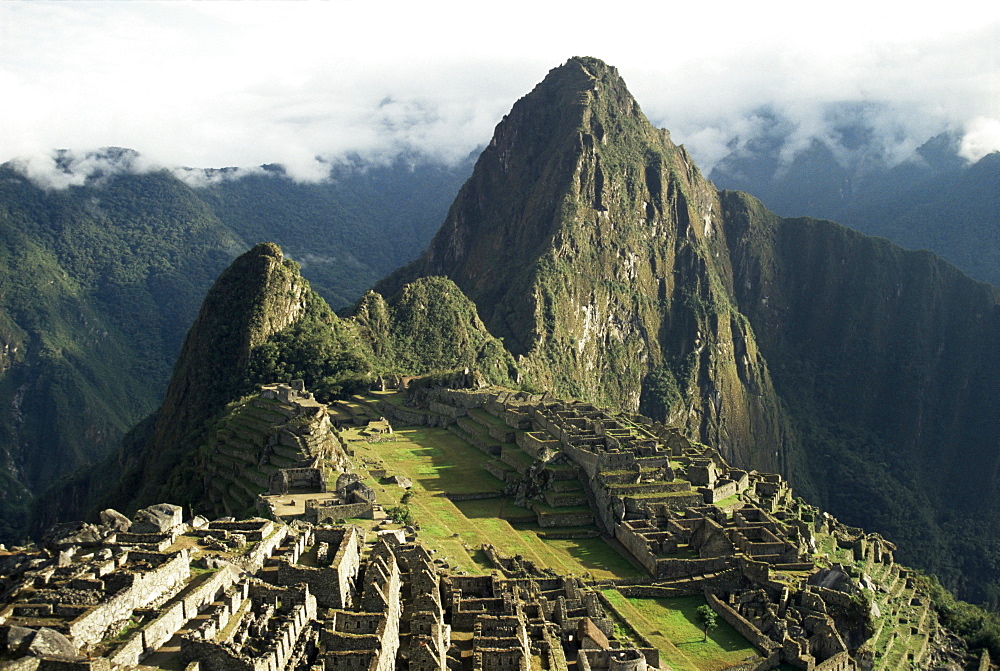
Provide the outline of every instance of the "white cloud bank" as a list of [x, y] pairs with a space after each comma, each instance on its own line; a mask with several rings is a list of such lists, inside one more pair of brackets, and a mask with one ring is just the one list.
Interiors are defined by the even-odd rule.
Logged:
[[[786, 153], [831, 133], [831, 110], [844, 101], [863, 107], [886, 155], [900, 161], [923, 141], [944, 129], [963, 133], [962, 155], [971, 160], [1000, 148], [1000, 65], [1000, 8], [984, 9], [980, 0], [957, 0], [946, 7], [921, 9], [910, 3], [848, 0], [825, 8], [810, 3], [725, 1], [678, 9], [674, 3], [569, 3], [339, 2], [0, 2], [0, 161], [18, 158], [37, 176], [50, 172], [54, 184], [70, 185], [91, 165], [84, 160], [90, 149], [107, 146], [132, 147], [148, 158], [142, 166], [244, 167], [281, 162], [293, 178], [312, 181], [326, 175], [327, 162], [352, 152], [386, 158], [401, 150], [415, 150], [443, 160], [456, 160], [486, 142], [501, 116], [551, 68], [573, 55], [593, 55], [617, 66], [649, 117], [688, 145], [705, 172], [736, 143], [748, 141], [760, 129], [754, 114], [764, 106], [783, 114], [794, 126]], [[54, 148], [71, 148], [81, 157], [69, 174], [52, 159]], [[190, 180], [202, 173], [182, 171]]]

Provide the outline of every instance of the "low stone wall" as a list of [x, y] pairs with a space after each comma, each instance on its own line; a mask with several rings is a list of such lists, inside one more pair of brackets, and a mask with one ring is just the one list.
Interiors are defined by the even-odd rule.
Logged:
[[321, 468], [291, 468], [281, 470], [270, 478], [269, 489], [270, 494], [285, 494], [292, 488], [304, 487], [326, 492], [326, 481], [323, 477]]
[[379, 401], [378, 406], [379, 412], [394, 425], [444, 427], [453, 422], [453, 418], [449, 416], [432, 412], [427, 412], [416, 409], [404, 408], [386, 401]]
[[267, 558], [269, 558], [274, 552], [275, 548], [281, 544], [289, 533], [288, 527], [281, 525], [268, 537], [258, 543], [248, 555], [240, 557], [232, 558], [231, 563], [249, 572], [254, 573], [260, 569]]
[[306, 514], [307, 520], [316, 524], [335, 523], [342, 519], [374, 519], [374, 505], [370, 502], [362, 503], [325, 505], [318, 505], [310, 507], [307, 502]]
[[499, 427], [491, 424], [487, 426], [488, 433], [493, 438], [502, 443], [514, 443], [517, 433], [506, 427]]
[[190, 575], [188, 552], [182, 551], [152, 570], [136, 574], [132, 584], [70, 622], [68, 626], [69, 636], [77, 647], [95, 643], [101, 640], [110, 625], [130, 617], [134, 609], [143, 607], [159, 598], [179, 583], [187, 580]]
[[211, 523], [209, 530], [224, 530], [233, 533], [239, 533], [244, 535], [249, 542], [260, 541], [266, 536], [269, 535], [276, 526], [271, 520], [246, 520], [242, 521], [223, 522], [217, 521]]
[[[622, 622], [628, 622], [628, 618], [623, 614], [617, 608], [600, 590], [596, 592], [598, 599], [605, 609], [615, 614]], [[636, 637], [645, 649], [646, 648], [656, 649], [656, 646], [651, 643], [641, 632], [634, 631]]]
[[656, 571], [656, 556], [650, 551], [648, 543], [644, 537], [626, 526], [621, 524], [615, 525], [615, 537], [622, 545], [650, 574], [655, 575]]
[[160, 615], [143, 627], [143, 641], [146, 652], [153, 652], [174, 635], [186, 622], [184, 604], [180, 600], [161, 611]]
[[666, 494], [657, 497], [643, 498], [628, 496], [623, 497], [627, 513], [642, 514], [650, 505], [663, 506], [670, 510], [682, 510], [703, 505], [703, 497], [699, 492], [681, 493]]
[[438, 401], [431, 400], [428, 405], [428, 409], [432, 412], [453, 418], [461, 417], [467, 415], [467, 409], [445, 404]]
[[701, 490], [704, 495], [704, 499], [706, 503], [714, 503], [733, 495], [738, 492], [738, 487], [737, 482], [730, 480], [717, 481], [715, 487]]
[[695, 587], [685, 588], [668, 587], [653, 585], [621, 585], [617, 588], [623, 595], [631, 597], [658, 598], [663, 598], [698, 595], [703, 593], [703, 589]]
[[781, 571], [811, 571], [815, 566], [812, 562], [800, 562], [798, 563], [776, 563], [771, 565], [774, 570]]
[[486, 470], [495, 477], [504, 482], [511, 482], [519, 479], [516, 470], [509, 470], [502, 467], [496, 462], [490, 461], [486, 461], [483, 465]]
[[495, 397], [495, 393], [490, 391], [442, 389], [434, 390], [434, 394], [438, 400], [453, 406], [468, 409], [484, 407], [487, 403]]
[[124, 666], [134, 666], [138, 665], [144, 654], [145, 648], [142, 631], [140, 630], [131, 634], [108, 658], [111, 663]]
[[530, 465], [517, 458], [515, 450], [501, 449], [500, 460], [522, 475], [523, 475], [529, 470]]
[[223, 566], [213, 575], [183, 597], [184, 613], [185, 617], [189, 619], [195, 617], [207, 605], [216, 600], [235, 583], [239, 575], [239, 570], [229, 566]]
[[660, 579], [671, 579], [691, 577], [720, 572], [732, 566], [730, 557], [713, 557], [715, 558], [695, 559], [661, 558], [656, 559], [656, 571], [655, 576]]
[[491, 499], [498, 499], [503, 497], [502, 492], [473, 492], [471, 493], [445, 493], [444, 496], [452, 501], [482, 500]]
[[731, 607], [719, 599], [713, 594], [706, 592], [705, 597], [709, 606], [741, 635], [764, 655], [769, 657], [780, 646], [766, 636], [757, 628]]
[[462, 429], [460, 425], [448, 427], [450, 432], [455, 433], [456, 428], [463, 433], [458, 436], [478, 449], [491, 456], [500, 456], [501, 450], [499, 446], [491, 441], [477, 434], [468, 432]]
[[836, 654], [828, 659], [816, 665], [812, 671], [848, 671], [854, 668], [849, 653], [845, 651]]
[[589, 478], [593, 479], [601, 468], [600, 460], [597, 454], [588, 450], [574, 446], [563, 444], [563, 451], [577, 464], [583, 468]]
[[595, 538], [600, 537], [600, 533], [595, 529], [592, 528], [588, 529], [582, 529], [578, 531], [571, 530], [563, 531], [547, 531], [539, 533], [539, 537], [545, 539], [574, 539]]
[[555, 527], [590, 525], [594, 524], [594, 517], [592, 513], [588, 512], [583, 512], [551, 513], [548, 512], [544, 513], [538, 513], [538, 525], [544, 528]]

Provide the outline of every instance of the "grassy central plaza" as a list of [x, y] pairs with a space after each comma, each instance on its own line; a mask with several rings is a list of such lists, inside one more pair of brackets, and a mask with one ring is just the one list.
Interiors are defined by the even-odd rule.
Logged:
[[[542, 567], [551, 568], [563, 575], [592, 576], [597, 579], [641, 576], [645, 572], [601, 538], [544, 538], [564, 530], [539, 527], [531, 510], [517, 506], [511, 498], [503, 495], [503, 483], [483, 468], [487, 456], [444, 428], [407, 428], [396, 430], [391, 441], [368, 443], [363, 440], [350, 442], [359, 472], [364, 472], [365, 465], [385, 469], [388, 475], [402, 475], [414, 482], [407, 505], [420, 529], [420, 540], [440, 553], [453, 568], [479, 574], [493, 568], [480, 549], [483, 544], [491, 544], [503, 555], [520, 555]], [[384, 484], [373, 476], [365, 481], [377, 491], [379, 501], [387, 508], [399, 505], [405, 490], [397, 486]], [[445, 494], [484, 494], [493, 498], [452, 501]], [[353, 432], [345, 431], [344, 437], [350, 439]]]
[[[518, 506], [504, 491], [504, 483], [483, 467], [490, 457], [447, 429], [424, 427], [398, 427], [392, 435], [370, 442], [355, 428], [340, 432], [353, 452], [355, 468], [375, 490], [384, 509], [402, 505], [408, 506], [412, 520], [419, 528], [420, 539], [453, 569], [477, 575], [495, 569], [481, 548], [483, 544], [492, 544], [501, 555], [519, 555], [559, 574], [604, 580], [645, 576], [645, 571], [614, 542], [595, 537], [566, 538], [569, 534], [586, 535], [588, 528], [540, 528], [535, 511]], [[711, 671], [760, 657], [754, 648], [724, 621], [704, 641], [694, 611], [706, 601], [700, 596], [661, 599], [626, 597], [615, 589], [604, 589], [604, 596], [612, 603], [625, 634], [647, 641], [661, 652], [664, 667], [683, 671]], [[388, 483], [387, 477], [399, 475], [412, 480], [408, 497], [404, 488]], [[475, 494], [484, 498], [460, 499]]]

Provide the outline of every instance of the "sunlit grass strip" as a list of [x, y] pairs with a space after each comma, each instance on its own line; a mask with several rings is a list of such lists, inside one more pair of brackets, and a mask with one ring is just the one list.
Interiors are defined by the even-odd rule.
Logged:
[[661, 661], [677, 671], [712, 671], [730, 666], [749, 658], [760, 659], [758, 652], [726, 622], [720, 619], [717, 628], [710, 633], [707, 641], [703, 641], [704, 635], [697, 623], [696, 609], [707, 602], [700, 596], [665, 598], [625, 597], [616, 590], [604, 590], [604, 594], [608, 599], [639, 633], [652, 643], [661, 652]]

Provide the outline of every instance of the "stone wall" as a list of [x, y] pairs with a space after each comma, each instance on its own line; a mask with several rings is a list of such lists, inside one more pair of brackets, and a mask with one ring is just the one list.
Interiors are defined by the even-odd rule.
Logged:
[[306, 500], [306, 517], [308, 521], [318, 524], [336, 523], [340, 520], [353, 519], [374, 519], [374, 504], [370, 502], [343, 504], [318, 503], [314, 500]]
[[428, 409], [432, 412], [455, 419], [467, 415], [467, 409], [446, 404], [435, 400], [431, 400], [428, 405]]
[[656, 557], [652, 552], [647, 541], [643, 536], [624, 524], [619, 524], [615, 526], [615, 537], [622, 545], [651, 575], [655, 575], [656, 571]]
[[185, 616], [190, 619], [198, 615], [202, 608], [216, 600], [235, 583], [239, 575], [239, 570], [228, 565], [222, 567], [213, 575], [200, 585], [185, 595], [182, 600], [184, 607]]
[[268, 485], [270, 494], [286, 494], [291, 488], [308, 488], [322, 492], [326, 492], [326, 480], [323, 476], [322, 469], [309, 467], [311, 468], [296, 468], [282, 469], [272, 476]]
[[100, 641], [111, 624], [124, 620], [131, 616], [134, 609], [143, 607], [156, 600], [190, 576], [189, 559], [187, 552], [183, 550], [155, 568], [145, 572], [135, 573], [131, 585], [123, 589], [99, 605], [90, 609], [70, 622], [68, 626], [68, 633], [76, 646], [80, 647]]
[[134, 631], [108, 658], [113, 664], [127, 666], [133, 666], [138, 665], [145, 652], [145, 648], [142, 631]]
[[728, 557], [713, 557], [715, 558], [695, 559], [667, 558], [657, 558], [656, 563], [656, 571], [655, 576], [659, 579], [672, 579], [690, 577], [723, 571], [732, 565], [732, 558]]
[[854, 667], [850, 655], [845, 650], [816, 665], [812, 671], [851, 671]]
[[149, 655], [171, 638], [186, 622], [184, 602], [178, 601], [161, 612], [159, 616], [142, 628], [144, 653]]
[[288, 527], [281, 525], [269, 536], [261, 541], [246, 555], [232, 558], [230, 562], [249, 572], [254, 573], [260, 569], [264, 563], [274, 552], [275, 548], [282, 544], [289, 532]]
[[731, 607], [719, 599], [713, 594], [706, 592], [705, 597], [709, 606], [741, 635], [764, 655], [769, 656], [779, 645], [766, 636], [757, 628]]

